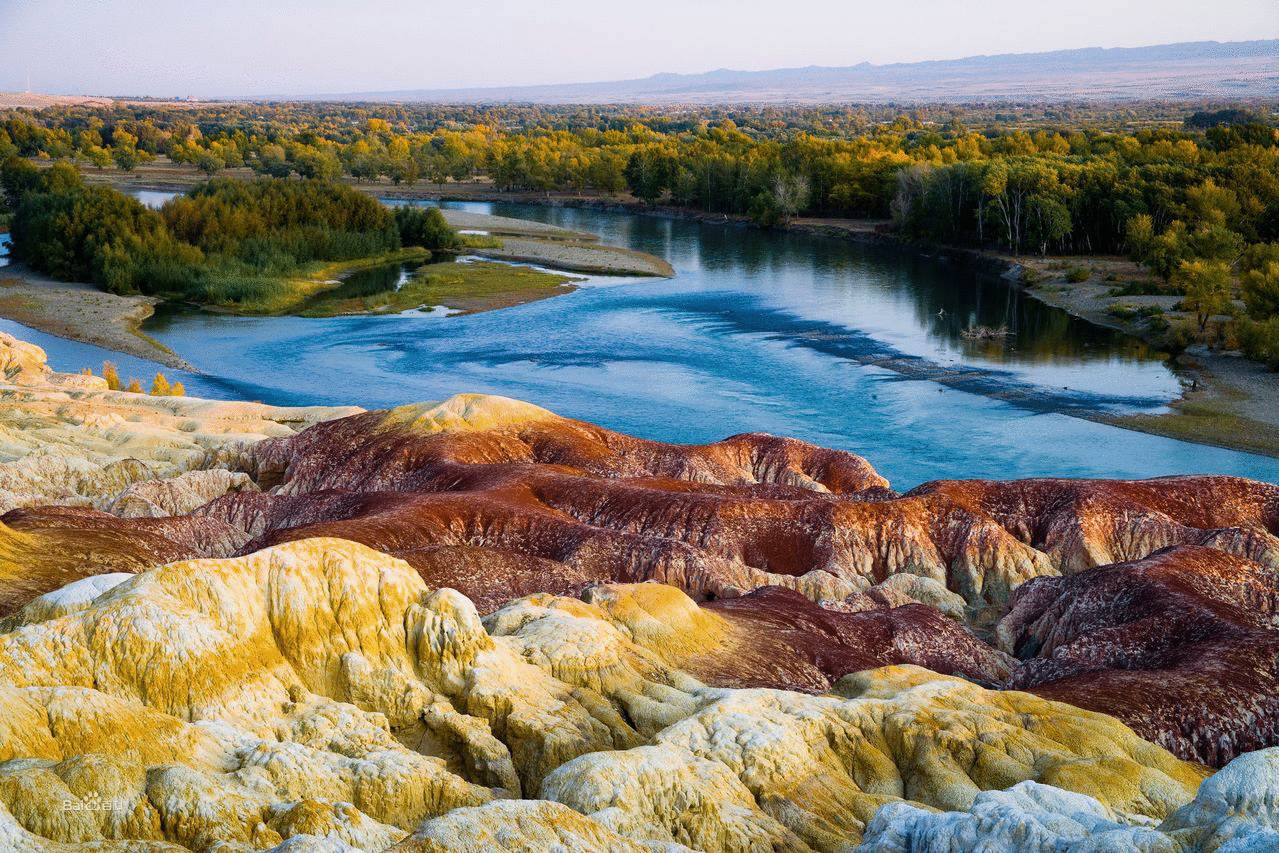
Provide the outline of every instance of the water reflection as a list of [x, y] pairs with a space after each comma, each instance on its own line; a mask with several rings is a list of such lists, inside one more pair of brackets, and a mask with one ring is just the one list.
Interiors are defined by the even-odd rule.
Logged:
[[417, 262], [411, 263], [401, 263], [397, 262], [354, 271], [342, 277], [339, 286], [317, 293], [302, 303], [298, 311], [303, 314], [309, 309], [323, 304], [349, 299], [356, 299], [400, 289], [412, 278], [422, 264]]
[[[1120, 406], [1139, 398], [1152, 407], [1179, 395], [1179, 381], [1164, 365], [1162, 356], [1137, 339], [1086, 323], [1030, 297], [996, 277], [965, 265], [883, 245], [864, 245], [812, 235], [764, 232], [735, 224], [719, 225], [637, 216], [617, 216], [586, 210], [520, 205], [447, 204], [443, 205], [549, 222], [561, 227], [605, 234], [606, 239], [666, 257], [679, 271], [677, 282], [711, 298], [696, 303], [698, 311], [710, 310], [719, 296], [727, 306], [748, 292], [758, 307], [788, 321], [774, 331], [785, 333], [811, 319], [868, 336], [889, 352], [949, 367], [974, 367], [996, 372], [1050, 392], [1062, 391], [1114, 397]], [[963, 331], [979, 326], [1009, 329], [1008, 337], [983, 342], [964, 339]]]

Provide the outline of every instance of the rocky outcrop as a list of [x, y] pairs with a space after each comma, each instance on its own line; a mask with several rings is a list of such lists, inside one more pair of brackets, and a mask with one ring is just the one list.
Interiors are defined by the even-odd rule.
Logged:
[[822, 608], [795, 592], [769, 586], [739, 598], [712, 602], [706, 608], [726, 619], [742, 639], [728, 654], [704, 657], [686, 666], [713, 683], [736, 686], [768, 686], [824, 692], [844, 674], [906, 662], [989, 685], [1001, 684], [1010, 672], [1012, 659], [997, 651], [935, 609], [918, 603], [846, 613]]
[[[74, 505], [106, 509], [127, 488], [151, 480], [168, 480], [191, 471], [214, 468], [236, 468], [247, 448], [261, 439], [288, 436], [320, 421], [361, 411], [354, 407], [283, 408], [253, 403], [215, 401], [108, 391], [102, 378], [52, 372], [41, 349], [0, 332], [0, 513], [18, 507], [45, 505]], [[216, 493], [206, 482], [196, 490], [208, 500]], [[190, 499], [168, 505], [176, 510], [190, 506]]]
[[[134, 572], [182, 558], [230, 554], [248, 539], [242, 532], [215, 521], [163, 518], [185, 514], [221, 494], [255, 488], [247, 474], [230, 470], [241, 466], [248, 448], [264, 438], [288, 436], [322, 420], [359, 412], [357, 408], [291, 408], [108, 391], [102, 378], [52, 372], [41, 349], [0, 332], [0, 514], [0, 557], [0, 617], [38, 595], [90, 574]], [[126, 524], [97, 510], [146, 520]]]
[[113, 498], [106, 510], [112, 514], [124, 518], [156, 518], [187, 515], [215, 498], [226, 494], [258, 490], [257, 486], [247, 474], [223, 469], [204, 469], [185, 472], [167, 480], [151, 480], [133, 483]]
[[1229, 851], [1239, 853], [1279, 849], [1279, 818], [1273, 806], [1279, 796], [1279, 749], [1274, 748], [1237, 758], [1201, 786], [1194, 800], [1159, 823], [1116, 815], [1109, 807], [1089, 796], [1031, 782], [1022, 782], [1007, 790], [983, 792], [976, 797], [972, 806], [963, 812], [932, 812], [907, 803], [890, 804], [879, 810], [869, 826], [859, 850], [869, 853], [947, 853], [958, 850], [1009, 850], [1069, 853], [1103, 850], [1163, 851]]
[[[78, 589], [34, 601], [10, 619], [0, 639], [0, 802], [21, 833], [63, 844], [132, 839], [227, 851], [263, 849], [303, 834], [364, 849], [472, 849], [496, 837], [524, 837], [531, 845], [563, 836], [584, 848], [618, 837], [645, 844], [674, 841], [712, 849], [749, 849], [768, 840], [795, 849], [825, 849], [857, 839], [879, 805], [904, 799], [937, 808], [967, 809], [979, 792], [1029, 780], [1090, 794], [1117, 814], [1163, 819], [1191, 800], [1203, 774], [1110, 718], [1023, 693], [993, 691], [914, 667], [885, 667], [841, 679], [830, 695], [712, 688], [667, 662], [720, 641], [726, 619], [669, 589], [673, 619], [642, 597], [649, 587], [604, 587], [588, 601], [543, 597], [514, 602], [482, 623], [472, 603], [450, 590], [430, 590], [409, 565], [350, 542], [308, 539], [232, 559], [177, 562], [103, 587], [95, 598]], [[568, 805], [501, 805], [494, 801], [519, 795]]]
[[1207, 547], [1183, 546], [1161, 551], [1142, 560], [1096, 568], [1065, 577], [1035, 579], [1019, 589], [997, 631], [1002, 645], [1023, 659], [1010, 682], [1013, 686], [1118, 716], [1142, 734], [1183, 756], [1219, 767], [1239, 754], [1279, 743], [1279, 575], [1275, 568]]
[[45, 507], [14, 510], [0, 517], [0, 617], [5, 616], [34, 597], [86, 577], [110, 573], [134, 573], [177, 560], [202, 556], [226, 556], [235, 552], [247, 539], [242, 532], [224, 523], [188, 517], [122, 519], [104, 512], [80, 507]]

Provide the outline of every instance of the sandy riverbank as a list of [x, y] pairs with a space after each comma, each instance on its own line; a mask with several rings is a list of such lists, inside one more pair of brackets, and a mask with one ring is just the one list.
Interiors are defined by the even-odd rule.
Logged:
[[[666, 261], [651, 254], [602, 243], [597, 235], [564, 229], [544, 223], [456, 210], [446, 210], [442, 212], [451, 226], [463, 232], [479, 232], [501, 241], [501, 246], [472, 249], [471, 254], [494, 260], [530, 263], [563, 271], [602, 275], [637, 276], [666, 278], [676, 275], [673, 267]], [[398, 199], [386, 198], [391, 203]]]
[[[1170, 404], [1168, 413], [1119, 416], [1098, 416], [1098, 420], [1124, 427], [1199, 443], [1279, 456], [1279, 374], [1238, 355], [1214, 351], [1203, 345], [1192, 347], [1176, 359], [1175, 368], [1183, 382], [1183, 396]], [[1119, 330], [1157, 346], [1162, 333], [1158, 322], [1184, 322], [1193, 318], [1177, 308], [1180, 295], [1125, 295], [1114, 293], [1128, 283], [1149, 281], [1151, 274], [1130, 260], [1115, 257], [1015, 258], [995, 255], [1009, 266], [1004, 276], [1033, 297], [1094, 324]], [[1088, 270], [1089, 278], [1074, 282], [1068, 280], [1069, 271]]]
[[195, 368], [171, 350], [143, 333], [139, 325], [154, 313], [154, 306], [161, 300], [143, 296], [119, 296], [101, 291], [90, 285], [57, 281], [35, 273], [19, 263], [0, 267], [0, 316], [52, 335], [91, 344], [156, 362], [172, 368], [195, 372]]

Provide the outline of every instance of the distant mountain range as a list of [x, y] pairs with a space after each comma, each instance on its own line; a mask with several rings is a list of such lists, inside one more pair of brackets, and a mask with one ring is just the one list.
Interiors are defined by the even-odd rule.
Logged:
[[1250, 98], [1279, 96], [1279, 39], [1241, 42], [1195, 42], [1131, 48], [1090, 48], [1039, 53], [975, 56], [962, 59], [877, 65], [866, 63], [843, 67], [814, 66], [761, 71], [718, 70], [699, 74], [658, 74], [642, 79], [587, 83], [505, 87], [368, 92], [321, 96], [317, 100], [456, 103], [463, 102], [604, 103], [878, 102], [1008, 100], [1119, 99]]

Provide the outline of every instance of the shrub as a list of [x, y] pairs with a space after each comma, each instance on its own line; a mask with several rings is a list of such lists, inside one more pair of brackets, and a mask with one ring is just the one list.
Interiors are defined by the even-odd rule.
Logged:
[[1228, 266], [1222, 261], [1196, 259], [1192, 261], [1182, 261], [1173, 276], [1173, 284], [1186, 294], [1181, 303], [1184, 309], [1196, 315], [1200, 333], [1204, 331], [1209, 320], [1213, 316], [1224, 313], [1230, 307], [1230, 274]]
[[1195, 329], [1191, 324], [1185, 321], [1180, 321], [1169, 324], [1160, 345], [1175, 359], [1197, 340]]
[[1130, 320], [1138, 318], [1149, 318], [1164, 314], [1161, 306], [1153, 305], [1134, 306], [1129, 304], [1119, 303], [1110, 306], [1107, 310], [1107, 314], [1122, 320]]
[[407, 205], [396, 208], [394, 217], [399, 236], [400, 243], [405, 246], [418, 246], [434, 251], [452, 251], [462, 248], [462, 241], [457, 233], [448, 223], [439, 209]]
[[1147, 295], [1166, 295], [1171, 293], [1171, 289], [1154, 280], [1137, 280], [1126, 282], [1121, 286], [1109, 288], [1108, 295], [1115, 297]]
[[1070, 269], [1066, 272], [1065, 280], [1071, 283], [1080, 283], [1088, 280], [1092, 275], [1091, 269], [1086, 267], [1078, 266]]
[[1267, 261], [1263, 267], [1250, 270], [1242, 277], [1242, 295], [1249, 314], [1256, 319], [1264, 320], [1279, 314], [1279, 261]]
[[1279, 370], [1279, 315], [1260, 321], [1244, 320], [1239, 324], [1237, 334], [1240, 346], [1246, 356], [1267, 365], [1271, 370]]

